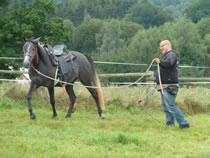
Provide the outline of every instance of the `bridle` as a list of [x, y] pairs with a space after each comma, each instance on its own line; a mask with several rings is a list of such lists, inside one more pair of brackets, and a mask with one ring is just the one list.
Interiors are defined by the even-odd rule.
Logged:
[[32, 60], [30, 61], [30, 65], [35, 71], [35, 68], [33, 64], [33, 60], [35, 56], [36, 62], [38, 65], [38, 59], [39, 61], [38, 54], [38, 44], [34, 44], [33, 42], [29, 41], [30, 42], [34, 45], [35, 48], [34, 53], [35, 54], [28, 53], [28, 52], [24, 54], [24, 59], [27, 55], [28, 56], [31, 58], [32, 56]]

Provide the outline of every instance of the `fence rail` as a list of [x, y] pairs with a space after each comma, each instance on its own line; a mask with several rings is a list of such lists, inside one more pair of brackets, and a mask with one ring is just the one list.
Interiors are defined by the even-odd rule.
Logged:
[[[102, 78], [110, 78], [117, 77], [115, 78], [130, 77], [139, 77], [139, 78], [143, 76], [145, 77], [145, 82], [143, 83], [147, 83], [148, 89], [147, 87], [147, 92], [145, 93], [149, 94], [146, 96], [146, 100], [145, 100], [147, 104], [152, 104], [153, 102], [154, 86], [153, 87], [155, 78], [154, 76], [154, 72], [150, 71], [149, 72], [145, 74], [146, 73], [115, 73], [103, 74], [99, 74], [99, 77]], [[198, 77], [180, 77], [179, 80], [181, 83], [181, 84], [185, 83], [190, 84], [210, 84], [210, 78]], [[0, 73], [15, 74], [24, 74], [28, 73], [26, 71], [22, 71], [14, 70], [13, 71], [9, 70], [0, 70]], [[6, 81], [6, 79], [0, 79], [0, 81], [2, 80]], [[10, 81], [9, 79], [8, 81]]]
[[0, 70], [0, 73], [15, 74], [22, 74], [27, 73], [27, 72], [16, 70], [11, 70], [13, 71], [9, 70]]
[[[99, 74], [99, 77], [102, 78], [110, 78], [117, 77], [115, 78], [130, 77], [140, 77], [144, 75], [145, 75], [146, 79], [146, 81], [153, 81], [155, 80], [154, 73], [155, 72], [149, 71], [147, 74], [143, 73], [113, 73], [103, 74]], [[184, 82], [210, 82], [210, 78], [206, 77], [179, 77], [179, 81]], [[16, 70], [0, 70], [0, 73], [15, 74], [23, 74], [28, 72]]]

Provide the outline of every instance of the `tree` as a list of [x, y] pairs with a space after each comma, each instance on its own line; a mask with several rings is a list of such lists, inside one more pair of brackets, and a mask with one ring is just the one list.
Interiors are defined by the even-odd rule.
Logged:
[[100, 53], [109, 52], [117, 52], [119, 48], [121, 48], [125, 46], [124, 39], [123, 41], [121, 37], [122, 33], [122, 32], [120, 28], [120, 22], [117, 20], [112, 19], [110, 20], [104, 21], [103, 25], [101, 27], [99, 32], [96, 36], [97, 51]]
[[175, 49], [179, 52], [180, 58], [180, 64], [195, 65], [201, 65], [202, 62], [203, 64], [205, 59], [204, 57], [204, 53], [206, 53], [205, 48], [205, 47], [203, 44], [196, 25], [190, 20], [184, 17], [181, 17], [175, 22], [171, 28], [171, 36], [173, 37], [172, 41], [174, 44]]
[[63, 31], [65, 32], [63, 38], [64, 38], [63, 42], [66, 44], [69, 49], [72, 49], [73, 47], [73, 32], [75, 28], [73, 24], [70, 20], [66, 19], [64, 19], [63, 24], [63, 29], [64, 29]]
[[203, 18], [199, 21], [197, 25], [198, 25], [198, 30], [202, 38], [204, 38], [206, 34], [210, 34], [210, 17], [206, 17], [208, 18]]
[[3, 6], [9, 5], [8, 4], [8, 0], [1, 0], [0, 3], [0, 7]]
[[141, 24], [146, 28], [148, 28], [152, 26], [159, 26], [163, 24], [168, 21], [172, 20], [173, 19], [172, 14], [169, 10], [165, 10], [154, 5], [147, 0], [141, 0], [140, 2], [135, 5], [131, 8], [129, 10], [127, 15], [126, 15], [128, 20], [135, 22], [139, 24]]
[[[127, 53], [127, 60], [130, 62], [141, 64], [148, 64], [156, 57], [161, 55], [159, 49], [159, 43], [161, 40], [161, 32], [159, 28], [155, 27], [144, 30], [140, 30], [134, 37], [131, 42], [131, 43], [128, 48], [129, 50]], [[145, 71], [145, 69], [146, 68], [142, 67], [138, 70], [141, 71]]]
[[89, 54], [96, 49], [96, 41], [95, 36], [97, 32], [98, 34], [100, 23], [101, 23], [100, 20], [96, 19], [90, 19], [89, 21], [85, 21], [82, 23], [77, 27], [75, 29], [73, 33], [73, 38], [72, 36], [73, 44], [73, 49], [77, 50], [78, 51], [84, 52]]
[[124, 20], [120, 20], [120, 28], [122, 32], [121, 35], [121, 37], [125, 42], [127, 46], [134, 35], [135, 36], [136, 33], [141, 30], [144, 29], [143, 25], [142, 25], [132, 22]]
[[184, 14], [189, 18], [191, 18], [194, 23], [196, 23], [202, 18], [210, 16], [210, 11], [209, 7], [210, 5], [210, 1], [208, 0], [200, 0], [196, 2], [191, 5], [187, 8], [185, 9]]
[[102, 19], [121, 18], [123, 18], [126, 13], [127, 13], [128, 9], [134, 5], [135, 5], [138, 0], [75, 0], [70, 0], [60, 3], [56, 2], [57, 10], [57, 14], [58, 16], [67, 18], [71, 20], [75, 26], [76, 26], [80, 25], [83, 21], [86, 14], [87, 13], [93, 18]]
[[169, 9], [172, 13], [174, 18], [178, 18], [183, 13], [184, 9], [191, 5], [194, 2], [198, 0], [151, 0], [154, 4], [160, 6], [160, 7]]
[[[122, 56], [127, 59], [127, 63], [129, 61], [135, 63], [149, 63], [156, 57], [161, 57], [162, 55], [159, 49], [159, 44], [161, 40], [169, 39], [172, 42], [173, 48], [179, 54], [180, 60], [180, 65], [195, 65], [193, 66], [205, 64], [206, 49], [200, 36], [198, 32], [197, 26], [188, 19], [183, 16], [175, 21], [166, 23], [160, 27], [156, 27], [150, 28], [146, 30], [141, 30], [135, 35], [128, 48], [127, 52], [124, 51]], [[179, 73], [185, 75], [194, 75], [195, 70], [191, 71], [188, 71], [188, 73]], [[202, 76], [203, 72], [199, 70], [198, 75]], [[143, 71], [143, 68], [137, 71]]]
[[[42, 41], [47, 40], [47, 42], [53, 45], [54, 44], [64, 41], [63, 20], [57, 17], [53, 17], [55, 14], [55, 8], [52, 1], [48, 0], [34, 0], [32, 4], [29, 5], [25, 3], [20, 3], [16, 2], [10, 11], [5, 15], [1, 17], [0, 22], [0, 45], [1, 43], [0, 52], [0, 56], [13, 57], [22, 57], [23, 55], [22, 49], [23, 43], [23, 37], [42, 37]], [[1, 64], [1, 66], [5, 64]]]

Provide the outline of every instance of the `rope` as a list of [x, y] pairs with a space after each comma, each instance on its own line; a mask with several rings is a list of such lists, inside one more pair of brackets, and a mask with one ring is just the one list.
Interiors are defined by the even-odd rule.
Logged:
[[[179, 83], [179, 85], [197, 85], [210, 84], [210, 82], [182, 82], [184, 83]], [[127, 85], [132, 83], [130, 82], [102, 82], [100, 83], [104, 83], [108, 85], [110, 84], [111, 85]], [[26, 80], [14, 79], [0, 79], [0, 81], [6, 81], [17, 82], [21, 81], [19, 82], [30, 82], [30, 80]], [[151, 83], [140, 82], [136, 83], [136, 85], [154, 85], [157, 83]], [[76, 82], [74, 83], [78, 84], [81, 82]]]
[[51, 80], [62, 83], [67, 85], [78, 86], [80, 87], [83, 86], [87, 88], [116, 88], [114, 89], [128, 87], [134, 85], [139, 82], [142, 78], [144, 78], [149, 71], [151, 67], [154, 62], [154, 58], [151, 63], [144, 74], [145, 75], [142, 75], [139, 79], [132, 83], [124, 86], [116, 87], [117, 86], [111, 87], [98, 87], [92, 86], [80, 85], [76, 85], [76, 84], [63, 81], [61, 81], [46, 75], [42, 73], [35, 68], [33, 68], [35, 71], [36, 72], [40, 75]]
[[121, 65], [128, 65], [141, 66], [146, 66], [149, 64], [139, 64], [131, 63], [127, 63], [113, 62], [108, 62], [98, 61], [94, 61], [94, 63], [101, 64], [108, 64]]
[[[160, 72], [160, 68], [159, 64], [157, 64], [157, 68], [159, 81], [162, 94], [165, 95], [163, 91], [161, 79]], [[152, 117], [151, 118], [159, 123], [161, 123], [161, 121], [154, 117], [153, 116], [152, 114], [146, 111], [144, 109], [143, 108], [144, 107], [139, 106], [142, 108], [143, 111], [144, 110], [144, 112], [146, 112], [148, 116]], [[154, 90], [152, 89], [151, 88], [149, 92], [145, 94], [145, 98], [146, 97]], [[142, 101], [142, 99], [139, 99], [138, 102], [139, 105]], [[152, 64], [154, 62], [154, 58], [153, 60]]]
[[164, 95], [163, 88], [162, 89], [162, 84], [160, 74], [160, 68], [159, 64], [157, 64], [158, 74], [159, 81], [162, 94]]

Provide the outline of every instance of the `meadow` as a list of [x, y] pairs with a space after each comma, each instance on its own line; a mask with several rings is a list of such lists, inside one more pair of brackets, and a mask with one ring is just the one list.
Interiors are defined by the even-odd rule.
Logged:
[[178, 126], [166, 128], [164, 114], [161, 107], [159, 93], [155, 90], [153, 104], [149, 105], [143, 104], [139, 105], [137, 102], [140, 98], [144, 97], [146, 92], [146, 87], [142, 86], [119, 89], [103, 89], [104, 97], [106, 106], [104, 112], [106, 119], [102, 120], [99, 119], [94, 101], [85, 88], [75, 88], [77, 98], [74, 111], [71, 118], [67, 119], [65, 117], [68, 107], [69, 100], [63, 88], [56, 89], [56, 108], [59, 116], [53, 120], [52, 113], [47, 90], [43, 88], [34, 93], [32, 101], [34, 111], [37, 116], [36, 120], [30, 120], [25, 94], [28, 90], [28, 86], [10, 83], [12, 84], [0, 84], [0, 154], [2, 158], [47, 158], [122, 158], [146, 158], [150, 157], [155, 158], [210, 158], [210, 119], [209, 115], [210, 111], [210, 102], [209, 100], [210, 92], [209, 88], [203, 87], [181, 87], [176, 101], [177, 105], [181, 108], [190, 124], [190, 128], [181, 130]]

